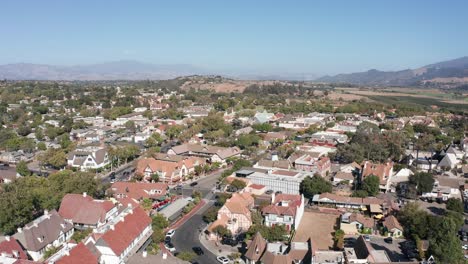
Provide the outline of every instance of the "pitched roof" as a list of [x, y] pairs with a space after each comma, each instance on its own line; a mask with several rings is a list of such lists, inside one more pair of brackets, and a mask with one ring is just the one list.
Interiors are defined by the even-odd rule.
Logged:
[[87, 246], [82, 242], [70, 250], [69, 255], [67, 255], [61, 258], [57, 261], [54, 263], [59, 264], [80, 264], [84, 263], [89, 264], [95, 264], [99, 263], [99, 260], [97, 256], [93, 254]]
[[364, 216], [364, 215], [356, 213], [354, 213], [350, 215], [349, 220], [350, 223], [354, 222], [358, 222], [362, 224], [365, 228], [373, 228], [374, 226], [374, 220], [370, 218]]
[[6, 254], [8, 257], [22, 259], [28, 259], [27, 255], [23, 250], [17, 240], [11, 237], [6, 237], [5, 241], [0, 242], [0, 254]]
[[231, 213], [242, 214], [249, 216], [250, 214], [250, 207], [252, 207], [254, 203], [254, 199], [250, 193], [244, 193], [246, 192], [242, 193], [234, 193], [231, 198], [228, 199], [224, 205], [224, 206], [228, 208]]
[[379, 177], [381, 185], [382, 184], [386, 184], [387, 181], [390, 176], [392, 168], [393, 168], [393, 162], [389, 162], [382, 164], [375, 164], [369, 161], [365, 161], [363, 165], [363, 170], [362, 175], [364, 178], [371, 175], [375, 175], [375, 176]]
[[395, 229], [395, 228], [400, 230], [403, 231], [403, 229], [396, 217], [392, 216], [394, 215], [389, 215], [391, 216], [386, 217], [383, 223], [384, 226], [389, 230]]
[[345, 180], [350, 180], [348, 181], [354, 180], [354, 177], [352, 173], [342, 172], [343, 171], [339, 171], [335, 174], [334, 178]]
[[145, 158], [138, 161], [136, 166], [138, 172], [143, 174], [148, 167], [152, 172], [157, 172], [159, 171], [164, 172], [168, 175], [174, 175], [179, 173], [180, 169], [184, 166], [188, 169], [192, 168], [199, 164], [203, 164], [204, 160], [199, 158], [182, 156], [177, 155], [167, 156], [158, 155], [154, 158]]
[[108, 230], [101, 238], [99, 238], [96, 244], [101, 245], [102, 241], [106, 245], [119, 257], [125, 249], [142, 233], [145, 228], [151, 224], [151, 218], [146, 214], [142, 208], [138, 207], [134, 209], [133, 208], [132, 212], [125, 216], [123, 221], [118, 222], [113, 229]]
[[65, 219], [71, 220], [73, 223], [86, 224], [93, 225], [99, 222], [103, 223], [105, 221], [106, 215], [115, 205], [111, 201], [99, 200], [95, 200], [91, 197], [84, 194], [83, 195], [77, 194], [66, 194], [62, 200], [59, 211], [59, 214]]
[[331, 193], [324, 193], [317, 196], [319, 200], [323, 199], [327, 199], [339, 203], [351, 204], [362, 205], [379, 204], [380, 205], [384, 203], [384, 200], [378, 198], [372, 197], [361, 198], [355, 197], [342, 196]]
[[275, 264], [292, 264], [293, 262], [292, 256], [288, 255], [290, 254], [284, 255], [277, 254], [267, 251], [264, 254], [261, 259], [262, 263]]
[[[271, 214], [280, 215], [295, 216], [297, 211], [297, 208], [301, 205], [302, 201], [302, 196], [300, 195], [286, 194], [279, 194], [277, 195], [276, 195], [274, 200], [274, 204], [270, 205], [267, 206], [262, 209], [262, 213], [265, 214]], [[281, 204], [285, 202], [287, 202], [287, 206], [284, 206]]]
[[[138, 200], [145, 198], [152, 198], [154, 199], [166, 195], [168, 187], [168, 185], [163, 183], [155, 183], [133, 182], [116, 182], [112, 184], [111, 189], [116, 195], [121, 194], [125, 195], [127, 197], [132, 198]], [[157, 190], [161, 192], [159, 193], [155, 192], [151, 192], [152, 190]]]
[[58, 238], [61, 233], [65, 233], [72, 229], [73, 225], [65, 220], [54, 210], [36, 219], [21, 229], [21, 232], [16, 233], [14, 236], [21, 244], [25, 249], [32, 251], [38, 251], [54, 241]]
[[247, 250], [245, 254], [245, 257], [249, 259], [249, 260], [258, 261], [261, 257], [266, 248], [267, 244], [267, 242], [262, 236], [259, 231], [257, 232], [249, 243], [247, 247]]
[[195, 152], [208, 154], [212, 155], [216, 154], [222, 158], [223, 159], [231, 157], [240, 154], [240, 149], [236, 147], [227, 148], [215, 146], [205, 145], [195, 144], [191, 144], [187, 143], [187, 144], [178, 145], [171, 148], [176, 154], [183, 154], [189, 152]]

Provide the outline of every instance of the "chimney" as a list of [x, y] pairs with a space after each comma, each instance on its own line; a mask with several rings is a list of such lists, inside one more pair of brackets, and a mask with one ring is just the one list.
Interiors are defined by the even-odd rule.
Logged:
[[132, 214], [133, 214], [133, 208], [132, 210], [133, 207], [131, 203], [128, 203], [129, 213]]
[[114, 225], [110, 225], [110, 229], [112, 230], [116, 230], [115, 229]]
[[22, 231], [22, 228], [17, 228], [17, 232], [20, 233], [22, 233], [23, 229]]
[[10, 236], [5, 236], [5, 240], [8, 241], [10, 241], [11, 237], [10, 239]]
[[13, 250], [12, 253], [15, 258], [19, 258], [19, 251], [15, 250]]
[[46, 208], [44, 211], [44, 215], [49, 215], [49, 212]]
[[87, 193], [85, 192], [83, 192], [83, 197], [87, 197]]

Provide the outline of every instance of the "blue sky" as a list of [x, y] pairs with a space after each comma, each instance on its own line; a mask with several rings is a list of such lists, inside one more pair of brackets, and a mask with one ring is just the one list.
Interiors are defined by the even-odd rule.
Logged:
[[62, 0], [53, 1], [45, 0], [15, 1], [2, 1], [0, 23], [0, 64], [23, 62], [66, 65], [96, 63], [128, 59], [161, 64], [190, 64], [210, 69], [232, 69], [266, 73], [288, 72], [326, 74], [367, 70], [373, 68], [385, 70], [393, 70], [418, 67], [426, 64], [468, 55], [468, 1], [417, 0], [359, 1], [344, 0], [302, 1], [219, 0], [215, 1], [193, 0], [146, 1]]

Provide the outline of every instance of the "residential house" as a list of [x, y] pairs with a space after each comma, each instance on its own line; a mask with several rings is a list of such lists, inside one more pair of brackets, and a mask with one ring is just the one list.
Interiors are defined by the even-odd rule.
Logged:
[[78, 229], [96, 228], [103, 225], [118, 214], [118, 209], [115, 204], [108, 200], [96, 200], [84, 193], [82, 194], [66, 194], [63, 198], [59, 210], [60, 216], [65, 220], [74, 224], [74, 226]]
[[382, 223], [389, 236], [394, 237], [399, 237], [403, 236], [403, 228], [395, 216], [391, 215], [389, 216], [387, 216]]
[[67, 160], [67, 165], [73, 167], [81, 169], [79, 170], [99, 169], [104, 167], [110, 163], [108, 156], [107, 150], [105, 147], [97, 146], [83, 146], [85, 147], [80, 147], [73, 151], [69, 153]]
[[461, 199], [461, 195], [460, 188], [464, 183], [464, 181], [457, 178], [451, 178], [443, 176], [437, 176], [435, 180], [433, 188], [431, 192], [422, 193], [421, 198], [431, 200], [440, 200], [445, 201], [451, 198], [457, 198]]
[[264, 217], [266, 226], [284, 225], [288, 231], [293, 229], [297, 229], [304, 213], [304, 199], [303, 195], [281, 194], [275, 195], [273, 192], [272, 197], [272, 204], [265, 206], [262, 210], [262, 214]]
[[136, 253], [151, 236], [152, 232], [151, 219], [141, 207], [132, 208], [130, 205], [123, 213], [123, 215], [118, 217], [119, 218], [118, 222], [109, 224], [109, 228], [104, 234], [88, 238], [93, 241], [100, 254], [102, 263], [126, 263], [129, 257]]
[[0, 153], [0, 162], [6, 163], [9, 164], [16, 164], [20, 162], [20, 161], [24, 161], [29, 162], [33, 160], [34, 154], [25, 152], [23, 150], [19, 150], [17, 151], [8, 151]]
[[5, 166], [4, 164], [0, 164], [0, 183], [10, 183], [16, 179], [17, 177], [21, 177], [20, 176], [16, 171], [16, 169], [15, 167]]
[[168, 188], [168, 185], [164, 183], [155, 183], [133, 182], [116, 182], [111, 185], [111, 190], [115, 198], [120, 199], [129, 198], [135, 201], [140, 201], [146, 198], [154, 200], [165, 200]]
[[225, 203], [218, 211], [217, 220], [212, 223], [208, 228], [210, 234], [209, 239], [216, 239], [217, 236], [214, 229], [218, 226], [224, 226], [235, 236], [248, 230], [252, 224], [251, 210], [254, 206], [254, 200], [253, 196], [249, 193], [244, 192], [242, 193], [234, 193]]
[[361, 179], [363, 180], [367, 177], [371, 175], [377, 176], [380, 180], [379, 185], [379, 189], [383, 192], [387, 192], [390, 188], [391, 178], [393, 175], [393, 162], [389, 162], [382, 164], [376, 164], [370, 161], [365, 161], [362, 166], [362, 170]]
[[247, 242], [247, 249], [243, 257], [247, 264], [254, 264], [258, 263], [265, 264], [298, 264], [317, 263], [313, 262], [315, 250], [312, 248], [312, 244], [310, 240], [307, 242], [292, 242], [289, 246], [280, 242], [270, 243], [263, 238], [259, 232], [254, 235], [251, 242]]
[[305, 153], [307, 154], [291, 155], [288, 159], [293, 165], [296, 170], [310, 172], [314, 174], [318, 174], [323, 177], [329, 173], [331, 169], [331, 163], [329, 157], [320, 157], [320, 153]]
[[343, 134], [335, 132], [324, 131], [320, 131], [311, 135], [310, 140], [310, 141], [313, 145], [326, 146], [335, 146], [340, 143], [343, 144], [347, 142], [348, 138], [346, 134]]
[[347, 182], [350, 185], [352, 185], [354, 181], [354, 177], [353, 173], [349, 172], [337, 171], [333, 178], [333, 182], [335, 185], [343, 182]]
[[5, 236], [3, 241], [0, 241], [0, 263], [10, 264], [20, 259], [23, 260], [27, 260], [28, 258], [27, 253], [23, 250], [21, 246], [15, 238], [9, 236]]
[[265, 111], [263, 112], [258, 112], [253, 116], [254, 123], [267, 123], [274, 120], [275, 119], [275, 115], [273, 113], [269, 113]]
[[62, 245], [71, 238], [74, 232], [73, 225], [65, 220], [54, 210], [49, 212], [45, 211], [43, 216], [36, 219], [22, 228], [18, 228], [18, 232], [14, 236], [28, 253], [31, 258], [36, 261], [42, 259], [45, 252], [52, 247], [58, 247]]
[[162, 154], [158, 154], [154, 156], [156, 157], [142, 159], [137, 161], [136, 169], [137, 173], [143, 175], [149, 180], [152, 174], [159, 174], [159, 181], [171, 184], [184, 180], [189, 174], [194, 173], [196, 165], [197, 166], [205, 164], [204, 160], [196, 157], [190, 157], [174, 155], [175, 156], [166, 155]]
[[172, 155], [176, 155], [191, 156], [203, 158], [207, 159], [207, 161], [211, 163], [218, 162], [222, 164], [226, 164], [226, 160], [229, 158], [240, 157], [241, 152], [239, 148], [235, 147], [226, 148], [222, 147], [205, 145], [195, 144], [185, 144], [181, 145], [175, 146], [168, 150], [167, 154]]
[[358, 234], [363, 231], [372, 232], [374, 228], [374, 220], [359, 213], [345, 213], [341, 215], [340, 224], [340, 229], [344, 231], [346, 235], [347, 234], [352, 235]]

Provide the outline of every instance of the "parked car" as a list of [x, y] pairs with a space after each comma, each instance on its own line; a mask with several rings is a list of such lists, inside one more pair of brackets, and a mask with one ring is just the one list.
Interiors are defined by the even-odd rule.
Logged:
[[462, 246], [463, 251], [464, 250], [468, 250], [468, 244], [466, 244]]
[[364, 237], [365, 241], [370, 241], [370, 236], [369, 235], [365, 235]]
[[221, 243], [226, 245], [235, 246], [238, 244], [238, 241], [229, 237], [223, 237], [223, 240], [222, 238]]
[[172, 229], [168, 230], [168, 232], [166, 234], [166, 236], [173, 238], [171, 237], [175, 234], [175, 230], [173, 229]]
[[199, 183], [197, 182], [193, 182], [189, 185], [191, 186], [192, 186], [192, 187], [197, 185]]
[[193, 247], [192, 249], [198, 256], [199, 254], [199, 256], [204, 254], [204, 252], [201, 247]]
[[165, 243], [164, 245], [166, 249], [170, 252], [175, 252], [176, 250], [174, 246], [170, 241], [169, 243]]
[[223, 256], [218, 256], [217, 258], [218, 262], [225, 264], [229, 263], [229, 259], [227, 257]]
[[393, 243], [393, 238], [392, 237], [388, 237], [383, 240], [388, 243]]

